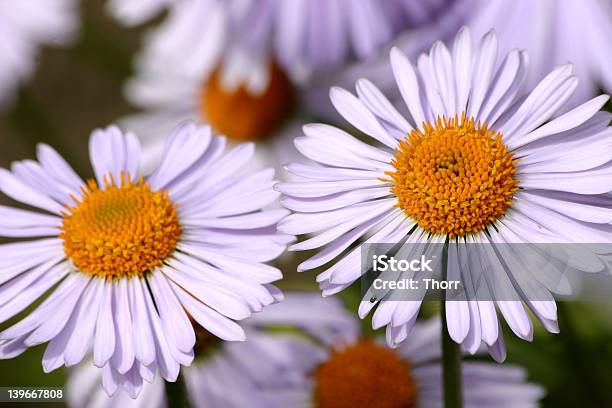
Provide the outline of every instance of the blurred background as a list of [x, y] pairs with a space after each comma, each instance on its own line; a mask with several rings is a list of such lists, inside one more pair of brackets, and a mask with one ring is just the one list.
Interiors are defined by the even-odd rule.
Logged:
[[[122, 89], [124, 82], [132, 73], [132, 58], [140, 47], [143, 33], [163, 19], [163, 15], [144, 25], [134, 28], [123, 27], [105, 13], [105, 2], [101, 0], [88, 0], [81, 3], [81, 24], [79, 36], [71, 46], [60, 48], [44, 47], [38, 56], [35, 73], [31, 80], [21, 85], [14, 103], [8, 110], [0, 113], [0, 166], [8, 168], [13, 160], [34, 157], [36, 144], [42, 142], [52, 145], [68, 160], [84, 178], [92, 175], [87, 152], [88, 137], [92, 129], [112, 123], [118, 118], [135, 111], [123, 98]], [[610, 303], [559, 303], [559, 323], [562, 335], [549, 335], [537, 324], [533, 343], [524, 342], [511, 335], [507, 335], [508, 361], [522, 365], [528, 370], [531, 381], [539, 383], [547, 389], [547, 395], [541, 403], [546, 407], [612, 407], [612, 308]], [[61, 369], [47, 375], [42, 372], [41, 359], [45, 345], [32, 349], [16, 359], [0, 361], [0, 386], [61, 386], [65, 378], [65, 370]], [[297, 274], [295, 267], [300, 260], [307, 258], [309, 254], [300, 254], [298, 260], [287, 256], [279, 262], [286, 278], [278, 285], [285, 289], [317, 290], [314, 280], [315, 273]], [[355, 311], [359, 296], [359, 284], [341, 293], [349, 308]], [[437, 308], [435, 304], [427, 304], [425, 314], [434, 314]], [[12, 323], [14, 319], [0, 326], [2, 330]], [[363, 324], [367, 331], [370, 323], [368, 318]]]

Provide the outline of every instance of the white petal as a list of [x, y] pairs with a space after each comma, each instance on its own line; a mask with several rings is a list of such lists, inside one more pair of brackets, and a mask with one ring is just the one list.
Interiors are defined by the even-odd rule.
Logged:
[[17, 201], [34, 207], [43, 209], [56, 214], [60, 215], [64, 209], [62, 205], [48, 197], [38, 193], [24, 183], [19, 180], [11, 173], [5, 169], [0, 169], [0, 191]]
[[281, 209], [279, 210], [262, 211], [243, 215], [219, 218], [186, 218], [182, 220], [183, 225], [190, 227], [195, 226], [199, 227], [233, 229], [250, 229], [266, 227], [275, 224], [290, 212]]
[[467, 116], [477, 118], [491, 81], [496, 63], [497, 59], [498, 43], [496, 35], [494, 31], [490, 31], [481, 40], [477, 57], [474, 66], [472, 80], [472, 91], [470, 97]]
[[168, 281], [163, 274], [157, 272], [150, 275], [148, 279], [159, 313], [162, 325], [167, 334], [167, 339], [175, 344], [179, 351], [188, 352], [192, 350], [195, 344], [195, 334], [192, 326], [187, 316], [182, 309], [178, 300], [172, 291]]
[[147, 290], [146, 283], [139, 278], [133, 278], [129, 280], [130, 308], [133, 327], [135, 358], [144, 365], [149, 365], [155, 361], [156, 350], [152, 330], [150, 326], [145, 304], [143, 292]]
[[395, 108], [380, 90], [370, 81], [366, 79], [359, 79], [356, 84], [356, 88], [358, 96], [369, 110], [379, 117], [394, 125], [399, 130], [407, 134], [414, 129], [412, 127], [408, 122]]
[[78, 321], [78, 330], [75, 330], [70, 337], [65, 347], [64, 358], [67, 367], [75, 365], [82, 361], [91, 346], [94, 335], [95, 326], [102, 298], [102, 293], [105, 282], [101, 279], [93, 279], [89, 286], [84, 292], [80, 300], [78, 305], [73, 313], [73, 317]]
[[396, 139], [389, 135], [373, 114], [366, 107], [359, 99], [349, 92], [341, 88], [333, 87], [330, 91], [330, 96], [332, 103], [338, 112], [350, 123], [358, 129], [391, 148], [395, 148], [398, 143]]
[[148, 178], [149, 182], [154, 189], [164, 188], [182, 173], [195, 163], [203, 154], [206, 150], [211, 140], [211, 129], [207, 126], [197, 126], [192, 123], [188, 123], [178, 127], [166, 141], [165, 152], [161, 163], [155, 173]]
[[124, 141], [124, 135], [117, 126], [111, 125], [104, 129], [97, 129], [92, 132], [89, 142], [89, 150], [90, 158], [99, 186], [104, 186], [105, 179], [111, 181], [107, 178], [112, 177], [118, 183], [121, 179], [121, 175], [125, 170], [124, 166], [126, 155]]
[[144, 297], [150, 321], [151, 327], [153, 329], [156, 345], [156, 362], [159, 367], [161, 376], [166, 380], [172, 382], [176, 381], [181, 367], [173, 357], [160, 322], [159, 316], [153, 303], [151, 296], [148, 291], [144, 291]]
[[463, 113], [457, 111], [456, 100], [456, 93], [454, 76], [454, 72], [451, 55], [446, 47], [441, 41], [437, 41], [431, 48], [430, 55], [433, 79], [437, 86], [438, 91], [444, 104], [447, 118]]
[[459, 31], [455, 38], [453, 46], [453, 59], [455, 84], [457, 93], [457, 113], [467, 112], [467, 104], [471, 87], [471, 62], [472, 57], [471, 50], [471, 38], [469, 28], [464, 26]]
[[[31, 346], [43, 343], [52, 339], [59, 335], [69, 321], [74, 312], [75, 307], [84, 290], [91, 280], [90, 276], [84, 276], [80, 275], [72, 280], [65, 280], [68, 293], [63, 294], [57, 293], [57, 298], [55, 295], [59, 290], [54, 291], [49, 299], [49, 303], [44, 303], [39, 307], [46, 312], [51, 312], [42, 323], [26, 340], [26, 344]], [[63, 346], [65, 349], [65, 342]]]
[[109, 282], [104, 283], [104, 289], [102, 294], [103, 298], [101, 302], [97, 318], [93, 350], [93, 361], [96, 367], [103, 367], [114, 354], [116, 340], [113, 320], [114, 312], [112, 307], [113, 303], [113, 284]]
[[122, 278], [114, 282], [113, 292], [114, 296], [113, 303], [114, 316], [115, 348], [111, 361], [112, 366], [120, 373], [126, 373], [132, 366], [134, 362], [134, 342], [132, 330], [132, 319], [129, 308], [129, 297], [126, 278]]
[[421, 97], [419, 91], [419, 86], [416, 74], [414, 68], [407, 58], [399, 49], [394, 47], [391, 51], [390, 56], [391, 65], [395, 79], [404, 101], [410, 113], [418, 128], [422, 128], [422, 125], [427, 121], [421, 103]]
[[59, 154], [55, 149], [45, 144], [39, 144], [37, 147], [37, 157], [43, 167], [49, 174], [74, 190], [78, 191], [82, 185], [86, 185], [83, 181], [66, 161]]
[[564, 114], [556, 118], [522, 137], [518, 137], [514, 139], [514, 145], [520, 146], [539, 139], [546, 136], [559, 133], [573, 129], [584, 123], [595, 115], [605, 104], [609, 99], [609, 95], [600, 95]]
[[389, 196], [391, 194], [388, 187], [381, 187], [379, 188], [372, 188], [352, 190], [323, 197], [305, 197], [305, 198], [285, 196], [281, 198], [281, 204], [285, 207], [293, 211], [303, 213], [314, 213], [334, 210], [347, 207], [367, 201]]
[[200, 301], [214, 309], [220, 313], [234, 320], [241, 320], [250, 316], [250, 311], [243, 301], [228, 290], [220, 286], [211, 285], [210, 283], [204, 285], [186, 274], [168, 267], [165, 267], [163, 271], [169, 278]]
[[208, 331], [226, 341], [243, 341], [247, 338], [243, 329], [233, 321], [220, 314], [194, 298], [189, 294], [184, 292], [179, 286], [172, 282], [172, 287], [175, 293], [191, 317], [195, 320], [204, 328]]

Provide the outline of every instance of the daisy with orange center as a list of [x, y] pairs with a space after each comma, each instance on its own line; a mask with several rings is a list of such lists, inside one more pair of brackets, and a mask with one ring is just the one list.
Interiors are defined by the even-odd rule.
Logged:
[[[390, 408], [437, 407], [442, 406], [442, 376], [440, 322], [437, 318], [428, 321], [416, 323], [410, 339], [396, 349], [390, 349], [381, 342], [371, 339], [354, 339], [346, 345], [330, 349], [326, 359], [315, 370], [312, 397], [314, 408], [350, 408], [371, 407]], [[533, 406], [543, 395], [543, 388], [526, 381], [526, 373], [521, 367], [510, 365], [499, 366], [482, 362], [469, 361], [463, 364], [461, 375], [463, 379], [463, 404], [465, 408], [487, 406]]]
[[0, 358], [11, 358], [23, 353], [29, 347], [48, 342], [43, 358], [45, 372], [80, 363], [90, 351], [95, 366], [102, 368], [104, 390], [112, 396], [120, 386], [134, 399], [146, 381], [153, 382], [158, 372], [165, 381], [176, 381], [181, 365], [189, 365], [193, 359], [196, 342], [195, 325], [224, 340], [243, 341], [245, 332], [234, 320], [242, 320], [283, 298], [282, 293], [270, 283], [281, 278], [280, 270], [265, 264], [281, 254], [292, 237], [276, 232], [276, 224], [287, 212], [283, 210], [261, 210], [276, 200], [278, 194], [272, 190], [273, 171], [265, 170], [249, 175], [243, 172], [253, 153], [253, 145], [239, 145], [224, 155], [226, 138], [212, 135], [210, 127], [185, 124], [175, 130], [166, 143], [166, 154], [153, 174], [140, 175], [140, 148], [136, 137], [113, 126], [93, 132], [90, 141], [90, 153], [96, 179], [84, 183], [56, 151], [44, 144], [39, 147], [38, 160], [13, 163], [12, 171], [0, 170], [0, 190], [15, 201], [44, 210], [46, 214], [3, 206], [0, 211], [3, 226], [0, 236], [31, 239], [0, 245], [4, 272], [0, 278], [0, 322], [7, 321], [40, 299], [41, 303], [28, 315], [0, 333]]
[[[417, 388], [411, 373], [410, 363], [402, 361], [394, 351], [376, 343], [371, 340], [362, 340], [341, 350], [332, 350], [327, 360], [316, 370], [315, 377], [314, 400], [317, 407], [370, 407], [391, 408], [396, 407], [411, 408], [416, 406]], [[373, 372], [376, 378], [373, 380]]]
[[[409, 117], [405, 117], [373, 83], [363, 78], [356, 83], [357, 96], [341, 88], [332, 88], [330, 95], [334, 107], [347, 121], [373, 141], [369, 144], [338, 128], [322, 124], [304, 125], [304, 136], [295, 140], [296, 149], [320, 166], [291, 164], [286, 169], [297, 178], [276, 186], [284, 195], [280, 202], [295, 213], [282, 220], [278, 228], [285, 233], [310, 235], [306, 239], [291, 246], [290, 250], [321, 250], [298, 266], [299, 271], [325, 267], [317, 278], [324, 296], [339, 293], [367, 273], [360, 255], [388, 243], [387, 253], [399, 244], [407, 255], [411, 248], [425, 248], [439, 269], [403, 277], [448, 279], [459, 282], [459, 290], [446, 304], [445, 319], [451, 339], [475, 353], [483, 339], [498, 361], [506, 357], [497, 309], [517, 336], [530, 341], [534, 332], [530, 312], [551, 332], [558, 332], [554, 295], [565, 291], [552, 276], [563, 274], [563, 267], [545, 260], [535, 268], [536, 251], [512, 248], [513, 244], [565, 243], [569, 244], [612, 243], [612, 176], [612, 149], [607, 141], [611, 134], [609, 113], [598, 112], [609, 98], [604, 94], [566, 112], [563, 108], [578, 84], [570, 65], [561, 66], [545, 77], [529, 94], [521, 91], [527, 72], [527, 54], [515, 49], [498, 61], [496, 33], [490, 32], [475, 45], [467, 28], [461, 29], [450, 48], [439, 41], [413, 65], [402, 52], [394, 48], [390, 54], [391, 69]], [[383, 290], [374, 297], [366, 286], [358, 314], [364, 318], [373, 308], [372, 327], [386, 327], [388, 345], [395, 346], [407, 338], [427, 290], [414, 290], [407, 300], [395, 290]], [[575, 268], [591, 272], [607, 270], [604, 254], [595, 251], [587, 254], [592, 266], [582, 265]], [[353, 245], [363, 239], [367, 247]], [[479, 284], [475, 295], [470, 289]]]
[[393, 186], [390, 191], [398, 198], [398, 206], [409, 216], [417, 220], [420, 227], [434, 234], [447, 235], [451, 238], [483, 231], [488, 224], [503, 215], [517, 189], [518, 182], [514, 177], [516, 172], [515, 159], [503, 142], [500, 134], [463, 117], [439, 118], [434, 125], [426, 123], [424, 131], [413, 130], [405, 140], [400, 141], [392, 164], [395, 170], [387, 173]]
[[[199, 0], [175, 2], [160, 0], [139, 4], [127, 0], [111, 4], [111, 9], [120, 19], [129, 24], [148, 19], [155, 10], [168, 9], [167, 17], [152, 32], [138, 58], [136, 75], [127, 82], [126, 98], [143, 112], [121, 119], [122, 126], [145, 136], [143, 162], [148, 166], [160, 159], [163, 148], [162, 138], [174, 124], [187, 120], [210, 123], [213, 129], [236, 141], [257, 141], [257, 161], [282, 169], [282, 165], [301, 158], [291, 142], [306, 117], [332, 110], [326, 98], [319, 98], [330, 88], [324, 79], [333, 74], [350, 70], [353, 64], [367, 64], [387, 46], [393, 37], [405, 29], [439, 32], [439, 18], [448, 16], [446, 26], [454, 24], [453, 31], [459, 27], [462, 12], [457, 10], [461, 0], [429, 1], [381, 0], [301, 1], [267, 0]], [[419, 49], [428, 42], [414, 41]]]
[[269, 80], [267, 86], [261, 91], [253, 91], [245, 84], [233, 85], [224, 83], [221, 68], [217, 68], [211, 75], [202, 90], [200, 106], [202, 117], [207, 118], [213, 127], [223, 134], [230, 135], [233, 139], [245, 141], [254, 140], [260, 140], [272, 134], [290, 115], [293, 105], [293, 91], [291, 83], [281, 68], [276, 63], [271, 63], [268, 69]]
[[168, 193], [163, 190], [153, 192], [143, 177], [136, 184], [128, 176], [122, 175], [122, 182], [118, 185], [113, 181], [105, 181], [104, 189], [100, 189], [94, 180], [82, 189], [82, 196], [75, 207], [71, 207], [64, 217], [61, 235], [66, 255], [70, 258], [78, 270], [102, 278], [115, 278], [142, 276], [147, 272], [163, 265], [163, 261], [172, 255], [180, 238], [182, 230], [177, 213], [176, 205], [172, 203]]
[[[283, 69], [266, 55], [254, 54], [240, 49], [230, 50], [213, 65], [204, 67], [196, 72], [189, 71], [181, 64], [159, 74], [159, 61], [166, 59], [154, 49], [146, 49], [143, 58], [143, 71], [129, 82], [128, 97], [134, 104], [144, 108], [143, 112], [122, 119], [123, 126], [148, 136], [143, 141], [143, 164], [149, 167], [158, 162], [163, 153], [163, 134], [166, 129], [185, 120], [209, 123], [215, 131], [224, 134], [232, 144], [251, 140], [256, 143], [255, 166], [276, 166], [297, 156], [289, 136], [295, 132], [297, 125], [294, 115], [296, 102], [296, 94], [292, 82]], [[163, 92], [163, 101], [158, 100], [156, 95], [160, 96]]]

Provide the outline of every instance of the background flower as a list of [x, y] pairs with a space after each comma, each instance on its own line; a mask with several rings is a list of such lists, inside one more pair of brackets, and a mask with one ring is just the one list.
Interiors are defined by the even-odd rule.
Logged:
[[136, 62], [137, 74], [126, 84], [127, 99], [145, 112], [126, 118], [123, 125], [145, 136], [145, 162], [155, 161], [161, 149], [160, 139], [164, 128], [185, 119], [208, 122], [218, 131], [235, 140], [257, 140], [261, 146], [258, 152], [264, 163], [285, 164], [299, 157], [288, 140], [297, 127], [295, 122], [303, 122], [309, 113], [329, 109], [327, 99], [321, 104], [317, 95], [328, 90], [330, 78], [338, 78], [354, 64], [361, 62], [365, 65], [387, 50], [391, 42], [399, 32], [408, 29], [424, 33], [405, 40], [414, 50], [424, 48], [450, 24], [455, 31], [463, 20], [457, 9], [467, 7], [461, 1], [435, 2], [358, 0], [354, 1], [223, 1], [201, 0], [174, 3], [169, 9], [167, 18], [156, 28], [148, 33], [147, 40]]
[[612, 49], [607, 43], [612, 34], [612, 5], [609, 1], [594, 0], [578, 1], [552, 1], [534, 2], [527, 0], [520, 0], [515, 2], [493, 2], [481, 1], [468, 23], [476, 35], [483, 35], [492, 27], [497, 30], [500, 40], [499, 49], [503, 54], [516, 47], [527, 49], [530, 56], [530, 68], [527, 79], [528, 85], [534, 85], [556, 66], [569, 62], [573, 63], [577, 76], [581, 80], [573, 101], [577, 102], [598, 94], [601, 87], [608, 92], [612, 92], [612, 75], [609, 69], [609, 63], [612, 59]]
[[[312, 395], [316, 407], [322, 408], [339, 406], [369, 406], [390, 407], [403, 406], [438, 407], [443, 405], [440, 326], [440, 321], [434, 318], [424, 322], [417, 323], [409, 339], [399, 347], [393, 350], [386, 347], [384, 341], [378, 342], [372, 339], [356, 338], [341, 348], [330, 351], [326, 360], [320, 364], [314, 376]], [[544, 393], [540, 386], [527, 382], [525, 372], [521, 367], [510, 365], [497, 365], [483, 362], [467, 361], [462, 364], [462, 381], [463, 407], [512, 406], [535, 406]]]
[[[357, 323], [345, 309], [339, 299], [323, 299], [315, 293], [291, 293], [282, 304], [274, 305], [250, 319], [243, 321], [250, 341], [242, 343], [223, 343], [201, 329], [196, 328], [197, 343], [195, 364], [184, 370], [184, 379], [188, 397], [193, 406], [222, 407], [285, 407], [305, 406], [309, 405], [310, 374], [325, 357], [325, 348], [331, 347], [356, 336], [358, 331]], [[126, 406], [159, 407], [167, 405], [163, 381], [156, 379], [150, 384], [145, 384], [141, 395], [136, 399], [132, 399], [125, 393], [120, 391], [111, 398], [98, 386], [102, 371], [88, 364], [83, 364], [71, 373], [68, 388], [68, 401], [73, 407], [98, 406]], [[232, 384], [233, 392], [225, 392], [222, 384]]]
[[20, 82], [28, 79], [36, 69], [38, 50], [41, 45], [65, 45], [74, 39], [78, 25], [76, 0], [45, 0], [39, 1], [25, 0], [16, 2], [0, 2], [0, 78], [0, 107], [5, 107], [12, 99]]

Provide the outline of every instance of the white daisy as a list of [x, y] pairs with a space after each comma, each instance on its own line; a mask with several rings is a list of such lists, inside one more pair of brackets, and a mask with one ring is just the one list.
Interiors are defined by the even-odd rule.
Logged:
[[73, 39], [77, 28], [78, 20], [77, 2], [73, 0], [22, 0], [13, 2], [5, 1], [0, 2], [0, 106], [6, 105], [13, 98], [19, 83], [31, 77], [36, 68], [39, 48], [43, 45], [65, 45]]
[[[402, 115], [370, 80], [357, 81], [357, 97], [342, 88], [331, 89], [331, 101], [341, 115], [359, 130], [372, 138], [376, 145], [370, 145], [337, 128], [322, 124], [305, 125], [304, 136], [294, 140], [299, 151], [322, 166], [292, 164], [287, 169], [301, 180], [278, 184], [276, 188], [285, 194], [280, 203], [296, 212], [283, 220], [278, 229], [289, 234], [314, 234], [312, 238], [293, 245], [290, 250], [323, 249], [298, 267], [300, 271], [315, 269], [336, 260], [317, 277], [324, 295], [335, 294], [361, 277], [360, 247], [349, 250], [364, 235], [373, 243], [407, 243], [450, 242], [448, 272], [451, 277], [461, 271], [462, 243], [561, 242], [578, 243], [606, 243], [612, 241], [611, 220], [612, 163], [610, 114], [598, 111], [609, 98], [601, 95], [567, 112], [560, 111], [578, 85], [570, 64], [561, 66], [544, 78], [528, 95], [520, 91], [527, 72], [527, 54], [515, 49], [498, 61], [496, 33], [490, 32], [474, 47], [466, 27], [459, 32], [450, 51], [440, 41], [419, 58], [416, 69], [397, 48], [391, 51], [391, 68], [410, 117]], [[493, 286], [512, 280], [506, 285], [510, 295], [501, 299], [494, 291], [486, 302], [448, 302], [446, 319], [452, 338], [475, 352], [482, 338], [489, 346], [498, 346], [501, 337], [495, 309], [496, 305], [514, 332], [523, 339], [532, 339], [532, 322], [520, 298], [549, 331], [558, 332], [555, 303], [551, 293], [560, 289], [542, 277], [557, 270], [521, 271], [506, 270], [506, 277], [486, 273], [500, 261], [490, 253], [480, 266], [468, 271], [485, 277]], [[378, 303], [372, 321], [374, 327], [387, 326], [389, 344], [395, 345], [406, 337], [420, 307], [420, 301], [388, 301], [387, 297], [372, 303], [367, 298], [362, 302], [359, 312], [363, 318]], [[584, 268], [604, 269], [606, 265], [596, 258]], [[523, 287], [536, 288], [538, 299], [523, 294]]]
[[504, 54], [514, 47], [524, 48], [529, 52], [531, 69], [527, 75], [527, 82], [530, 86], [535, 84], [556, 66], [570, 61], [574, 64], [577, 76], [582, 80], [573, 100], [579, 101], [598, 93], [600, 86], [608, 92], [612, 91], [612, 73], [609, 68], [612, 57], [612, 48], [609, 44], [612, 33], [612, 3], [606, 0], [561, 1], [551, 0], [540, 1], [520, 0], [509, 2], [501, 2], [481, 0], [470, 17], [469, 24], [475, 35], [482, 35], [492, 27], [498, 31], [500, 40], [499, 48]]
[[[280, 305], [274, 305], [243, 323], [248, 335], [248, 341], [241, 343], [222, 343], [200, 328], [196, 328], [197, 343], [195, 364], [183, 371], [187, 395], [192, 406], [213, 408], [220, 407], [294, 407], [307, 405], [310, 373], [325, 357], [325, 349], [356, 337], [358, 332], [357, 322], [343, 307], [338, 299], [324, 299], [313, 293], [292, 293]], [[150, 384], [144, 384], [141, 394], [135, 399], [121, 391], [110, 397], [98, 386], [102, 371], [85, 363], [70, 374], [67, 386], [69, 404], [74, 407], [102, 406], [157, 407], [167, 406], [165, 386], [161, 379], [156, 379]], [[298, 330], [305, 330], [309, 337]], [[231, 384], [231, 392], [226, 388]]]
[[0, 333], [0, 358], [13, 358], [34, 345], [48, 342], [42, 363], [45, 372], [79, 363], [91, 349], [95, 366], [104, 367], [105, 390], [111, 394], [121, 384], [137, 395], [144, 379], [150, 382], [158, 369], [164, 380], [175, 381], [181, 365], [191, 364], [196, 337], [188, 316], [211, 333], [225, 340], [240, 341], [245, 339], [245, 331], [233, 320], [241, 320], [282, 298], [281, 292], [270, 283], [283, 277], [278, 269], [264, 264], [281, 255], [291, 237], [276, 232], [276, 222], [285, 215], [285, 210], [261, 210], [278, 199], [272, 188], [273, 170], [265, 170], [249, 175], [241, 174], [253, 154], [252, 144], [241, 144], [224, 154], [226, 138], [212, 135], [209, 127], [186, 124], [177, 128], [167, 141], [163, 160], [152, 175], [144, 176], [139, 172], [140, 148], [136, 137], [113, 126], [92, 132], [89, 151], [96, 179], [85, 183], [51, 146], [40, 145], [37, 152], [38, 161], [29, 160], [13, 163], [11, 171], [0, 169], [0, 191], [18, 202], [40, 209], [45, 213], [2, 206], [0, 236], [29, 239], [0, 246], [2, 271], [0, 275], [0, 322], [5, 322], [31, 305], [44, 294], [48, 294], [39, 306], [21, 320]]

